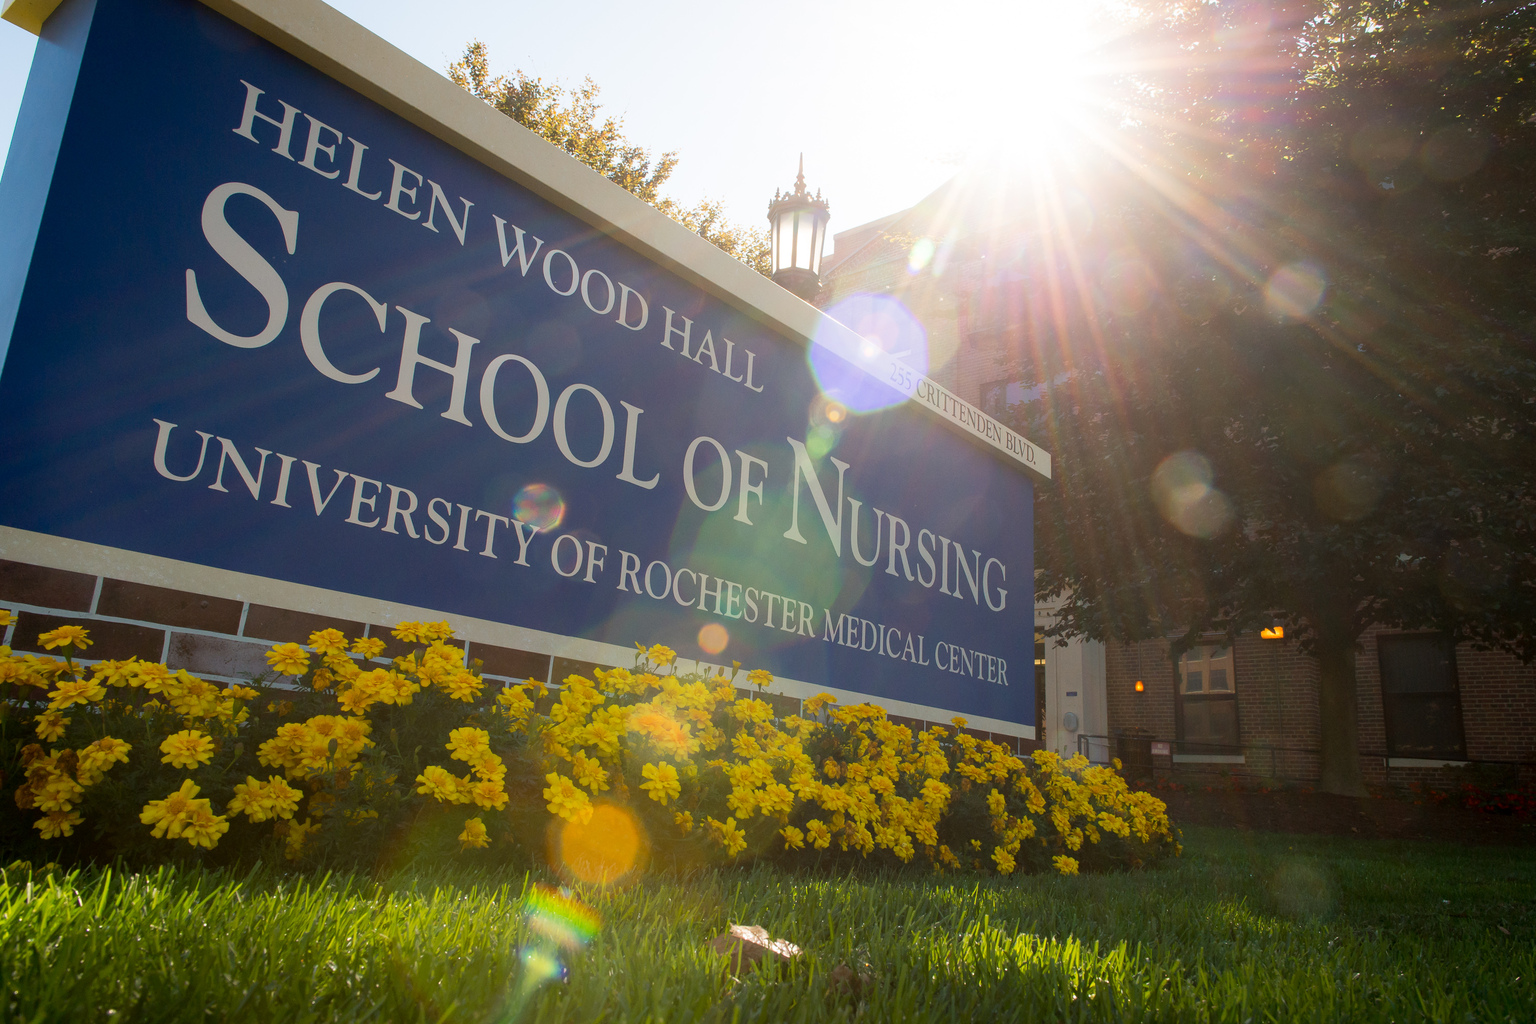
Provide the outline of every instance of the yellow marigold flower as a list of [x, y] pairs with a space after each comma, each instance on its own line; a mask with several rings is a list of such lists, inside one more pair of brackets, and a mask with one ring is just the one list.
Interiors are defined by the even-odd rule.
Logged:
[[360, 655], [367, 660], [371, 660], [380, 656], [386, 647], [386, 642], [380, 638], [373, 637], [369, 638], [358, 638], [353, 641], [351, 647], [352, 652]]
[[205, 800], [197, 800], [182, 830], [182, 837], [194, 846], [210, 849], [217, 845], [219, 838], [229, 830], [228, 818], [212, 814], [209, 802]]
[[828, 826], [818, 819], [811, 819], [806, 823], [805, 832], [815, 849], [826, 849], [831, 843], [831, 832]]
[[291, 676], [300, 676], [308, 670], [310, 659], [309, 654], [299, 644], [290, 642], [275, 646], [266, 653], [266, 659], [270, 667], [279, 674]]
[[105, 697], [105, 688], [94, 680], [75, 679], [77, 680], [59, 680], [56, 684], [56, 688], [49, 694], [50, 698], [49, 709], [57, 711], [75, 704], [85, 704]]
[[262, 822], [273, 818], [286, 819], [291, 818], [303, 794], [292, 787], [281, 777], [273, 776], [265, 782], [260, 782], [251, 776], [247, 776], [246, 783], [236, 784], [234, 797], [228, 802], [227, 811], [232, 814], [246, 813], [251, 822]]
[[628, 725], [629, 729], [639, 733], [648, 739], [662, 752], [684, 757], [690, 753], [691, 738], [687, 727], [677, 722], [665, 714], [655, 711], [648, 711], [630, 716]]
[[142, 686], [145, 691], [152, 694], [161, 693], [169, 682], [174, 678], [175, 673], [162, 664], [150, 662], [140, 662], [137, 667], [136, 680], [132, 685]]
[[674, 820], [683, 833], [687, 834], [691, 832], [693, 828], [693, 819], [690, 812], [676, 812], [674, 815]]
[[220, 690], [212, 684], [192, 676], [184, 671], [178, 671], [166, 688], [165, 695], [175, 711], [183, 716], [207, 718], [218, 714]]
[[45, 812], [68, 812], [83, 793], [83, 788], [75, 779], [64, 773], [57, 772], [48, 776], [39, 789], [34, 782], [32, 791], [35, 808]]
[[1131, 830], [1130, 824], [1120, 817], [1106, 811], [1099, 814], [1098, 823], [1106, 832], [1123, 837], [1128, 837]]
[[506, 766], [499, 756], [492, 753], [484, 753], [466, 761], [473, 772], [482, 780], [500, 783], [506, 778]]
[[186, 818], [190, 812], [200, 788], [188, 778], [178, 790], [163, 800], [149, 801], [141, 811], [140, 818], [142, 823], [155, 826], [152, 833], [155, 838], [179, 838]]
[[749, 672], [747, 677], [750, 684], [760, 688], [765, 688], [773, 683], [774, 678], [770, 672], [764, 669], [754, 669]]
[[465, 827], [458, 837], [462, 849], [475, 848], [483, 848], [489, 846], [489, 838], [484, 824], [481, 818], [475, 817], [466, 820]]
[[758, 795], [758, 807], [765, 815], [774, 814], [787, 815], [793, 807], [794, 798], [789, 788], [782, 784], [777, 782], [767, 785]]
[[94, 679], [101, 684], [120, 687], [141, 685], [137, 677], [138, 662], [134, 657], [124, 661], [104, 660], [96, 664], [92, 669]]
[[534, 702], [521, 692], [521, 688], [506, 688], [497, 698], [498, 703], [505, 708], [509, 721], [509, 727], [511, 731], [516, 731], [535, 707]]
[[345, 652], [347, 645], [345, 636], [341, 631], [334, 628], [327, 628], [312, 632], [309, 637], [309, 646], [317, 653], [323, 655], [338, 652]]
[[950, 848], [946, 845], [940, 845], [938, 848], [938, 858], [940, 863], [951, 868], [957, 869], [961, 866], [959, 860]]
[[586, 825], [592, 817], [592, 807], [587, 794], [581, 791], [572, 781], [557, 773], [550, 773], [545, 776], [549, 786], [542, 791], [550, 812], [564, 819]]
[[997, 817], [1001, 817], [1005, 814], [1006, 806], [1006, 797], [996, 789], [992, 789], [986, 799], [988, 808], [992, 816]]
[[619, 667], [608, 670], [598, 668], [594, 669], [593, 674], [597, 682], [608, 689], [620, 694], [624, 694], [630, 692], [636, 677], [627, 669]]
[[411, 621], [402, 621], [391, 630], [391, 634], [397, 639], [406, 643], [414, 643], [425, 642], [423, 623]]
[[209, 762], [212, 758], [214, 747], [212, 738], [200, 730], [182, 730], [167, 737], [161, 744], [160, 749], [163, 754], [162, 762], [177, 768], [191, 769]]
[[1075, 859], [1069, 856], [1063, 855], [1058, 855], [1053, 858], [1053, 864], [1058, 872], [1064, 875], [1076, 875], [1079, 871], [1079, 862]]
[[573, 773], [579, 783], [595, 793], [608, 789], [610, 785], [608, 773], [599, 760], [588, 756], [583, 751], [577, 751], [572, 759]]
[[438, 801], [451, 803], [458, 802], [459, 778], [440, 766], [427, 766], [422, 773], [417, 776], [416, 780], [419, 784], [416, 791], [421, 794], [431, 796]]
[[449, 697], [468, 703], [477, 699], [483, 691], [484, 683], [482, 678], [465, 669], [459, 669], [447, 678], [442, 684]]
[[283, 824], [286, 829], [285, 838], [285, 857], [290, 860], [297, 861], [301, 856], [307, 837], [319, 831], [319, 823], [313, 823], [307, 818], [302, 822], [290, 821]]
[[828, 705], [837, 703], [837, 698], [827, 693], [820, 693], [804, 702], [803, 706], [806, 715], [817, 715], [822, 708]]
[[35, 732], [38, 737], [46, 742], [53, 742], [60, 738], [72, 719], [55, 711], [48, 711], [35, 716], [36, 725]]
[[661, 764], [646, 763], [642, 768], [642, 775], [647, 781], [642, 783], [640, 788], [648, 793], [650, 798], [664, 806], [680, 795], [680, 783], [676, 767], [663, 761]]
[[759, 699], [753, 698], [735, 701], [729, 710], [731, 717], [744, 723], [768, 724], [774, 718], [773, 706]]
[[51, 650], [59, 647], [72, 646], [77, 650], [83, 650], [91, 646], [93, 642], [88, 639], [88, 631], [83, 627], [75, 625], [63, 625], [39, 635], [38, 642], [46, 650]]
[[113, 737], [107, 736], [77, 750], [77, 776], [83, 785], [92, 785], [99, 781], [104, 772], [110, 769], [115, 763], [127, 763], [131, 744]]
[[951, 721], [951, 723], [957, 731], [965, 729], [969, 722], [964, 718], [956, 715]]
[[786, 826], [779, 831], [784, 840], [786, 849], [793, 849], [798, 850], [803, 849], [805, 836], [801, 830], [793, 826]]
[[371, 705], [377, 701], [371, 692], [365, 688], [354, 686], [344, 691], [338, 692], [337, 697], [338, 703], [342, 710], [354, 715], [361, 714]]
[[620, 738], [620, 731], [613, 726], [609, 720], [594, 720], [584, 727], [581, 740], [584, 744], [598, 748], [601, 752], [609, 754], [618, 753]]
[[1001, 846], [995, 848], [992, 854], [992, 858], [995, 863], [1000, 874], [1007, 875], [1013, 872], [1016, 866], [1015, 858]]
[[736, 821], [734, 817], [728, 818], [724, 823], [711, 818], [705, 819], [717, 839], [725, 849], [727, 854], [733, 857], [746, 848], [745, 832], [736, 827]]
[[12, 612], [7, 609], [0, 609], [0, 628], [6, 627], [12, 624], [15, 620]]
[[664, 644], [655, 644], [644, 652], [647, 659], [659, 667], [665, 667], [673, 663], [676, 659], [676, 652]]
[[946, 807], [952, 793], [951, 787], [933, 778], [928, 778], [921, 787], [921, 795], [926, 802], [941, 810]]
[[456, 728], [450, 732], [447, 747], [456, 759], [467, 760], [490, 752], [489, 734], [485, 730], [471, 727]]
[[468, 792], [471, 799], [475, 804], [483, 808], [501, 810], [507, 805], [509, 798], [499, 781], [483, 780], [468, 786]]
[[48, 839], [72, 835], [74, 827], [82, 822], [82, 818], [77, 812], [54, 811], [34, 822], [34, 827], [40, 830], [42, 839]]

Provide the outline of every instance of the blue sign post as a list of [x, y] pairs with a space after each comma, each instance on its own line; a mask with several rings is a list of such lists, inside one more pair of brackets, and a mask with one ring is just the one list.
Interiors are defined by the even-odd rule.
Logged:
[[[8, 528], [524, 627], [548, 638], [552, 654], [565, 636], [620, 646], [661, 641], [704, 661], [740, 661], [811, 688], [836, 687], [894, 705], [958, 713], [1033, 736], [1032, 482], [1021, 468], [1049, 457], [891, 360], [870, 372], [833, 324], [812, 367], [808, 344], [689, 267], [665, 266], [592, 217], [509, 177], [224, 15], [191, 0], [68, 0], [46, 24], [0, 197], [2, 221], [24, 229], [0, 260], [0, 437], [0, 524]], [[849, 389], [877, 397], [851, 411], [837, 399]]]

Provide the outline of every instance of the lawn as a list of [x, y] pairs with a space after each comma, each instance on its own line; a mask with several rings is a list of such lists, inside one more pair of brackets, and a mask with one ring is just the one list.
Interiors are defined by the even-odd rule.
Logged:
[[[580, 893], [603, 918], [586, 950], [567, 958], [568, 975], [528, 993], [522, 948], [531, 940], [522, 897], [534, 878], [417, 869], [382, 881], [353, 876], [226, 875], [179, 870], [135, 874], [101, 871], [42, 878], [11, 870], [0, 888], [0, 1020], [13, 1021], [806, 1021], [1477, 1020], [1536, 1021], [1536, 850], [1237, 833], [1222, 829], [1189, 829], [1182, 860], [1144, 872], [1092, 877], [811, 877], [764, 870], [712, 873], [688, 881], [658, 878], [619, 891]], [[732, 922], [755, 923], [806, 948], [805, 958], [781, 972], [760, 971], [732, 984], [703, 944]], [[867, 963], [874, 977], [858, 996], [831, 990], [827, 974], [843, 962]]]

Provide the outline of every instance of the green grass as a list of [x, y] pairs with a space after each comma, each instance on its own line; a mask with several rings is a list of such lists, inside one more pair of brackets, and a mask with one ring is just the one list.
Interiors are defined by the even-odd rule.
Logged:
[[[605, 918], [596, 940], [570, 962], [569, 977], [520, 1000], [518, 948], [529, 938], [518, 901], [529, 878], [418, 870], [380, 882], [362, 877], [90, 872], [32, 880], [13, 872], [0, 885], [0, 1021], [669, 1021], [1346, 1021], [1536, 1021], [1536, 851], [1241, 834], [1219, 829], [1190, 829], [1182, 861], [1141, 873], [1079, 878], [1035, 877], [1006, 880], [794, 876], [768, 871], [717, 873], [687, 882], [657, 878], [621, 891], [584, 894]], [[801, 964], [728, 984], [703, 943], [731, 922], [757, 923], [807, 949]], [[829, 970], [865, 957], [877, 976], [860, 1000], [828, 991]]]

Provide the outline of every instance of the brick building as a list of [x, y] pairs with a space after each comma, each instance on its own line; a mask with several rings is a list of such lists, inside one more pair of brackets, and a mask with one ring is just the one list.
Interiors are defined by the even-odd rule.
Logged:
[[[1029, 397], [1039, 350], [1067, 327], [1057, 299], [1065, 261], [1037, 225], [1036, 196], [959, 176], [910, 209], [835, 234], [833, 250], [824, 260], [820, 307], [830, 310], [859, 292], [898, 298], [927, 331], [928, 372], [935, 380], [992, 415], [1003, 416], [1008, 406]], [[1041, 745], [1066, 754], [1082, 750], [1097, 760], [1150, 749], [1155, 770], [1212, 771], [1307, 782], [1319, 777], [1318, 666], [1290, 639], [1265, 639], [1253, 634], [1228, 649], [1215, 637], [1173, 664], [1168, 643], [1037, 645], [1037, 674], [1044, 677]], [[1365, 635], [1356, 659], [1361, 767], [1369, 785], [1400, 785], [1414, 781], [1449, 782], [1448, 767], [1481, 762], [1498, 771], [1536, 778], [1536, 667], [1498, 653], [1449, 646], [1435, 635], [1372, 630]], [[1054, 609], [1037, 603], [1036, 629], [1050, 625]], [[1078, 265], [1072, 273], [1093, 275], [1094, 267]]]

